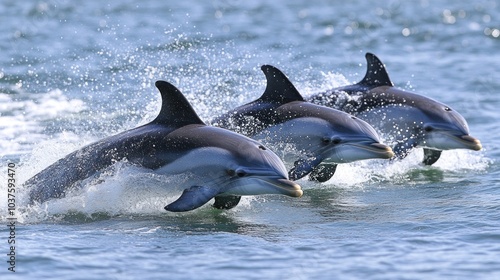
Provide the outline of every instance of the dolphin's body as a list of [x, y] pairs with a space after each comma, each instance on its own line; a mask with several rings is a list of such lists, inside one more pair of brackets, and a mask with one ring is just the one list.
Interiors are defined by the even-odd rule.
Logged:
[[30, 188], [30, 201], [41, 203], [52, 198], [62, 197], [76, 183], [94, 175], [118, 161], [125, 160], [133, 164], [161, 174], [170, 175], [186, 173], [191, 175], [183, 187], [184, 191], [179, 199], [164, 208], [169, 211], [187, 211], [200, 207], [215, 197], [215, 208], [232, 208], [239, 202], [233, 196], [267, 194], [283, 194], [299, 198], [302, 194], [300, 186], [288, 180], [286, 168], [278, 156], [258, 142], [242, 135], [223, 129], [205, 125], [179, 90], [167, 82], [159, 81], [155, 83], [160, 91], [162, 98], [162, 108], [156, 119], [145, 125], [108, 137], [74, 152], [59, 160], [24, 183]]
[[431, 165], [439, 159], [442, 150], [463, 149], [480, 150], [482, 146], [479, 140], [469, 135], [468, 125], [464, 118], [449, 106], [424, 96], [404, 91], [394, 87], [382, 62], [374, 54], [366, 53], [367, 71], [365, 76], [359, 83], [334, 89], [311, 96], [308, 100], [314, 103], [338, 109], [355, 115], [371, 124], [386, 140], [393, 145], [393, 150], [398, 158], [404, 158], [413, 148], [420, 147], [424, 148], [424, 164]]
[[380, 143], [379, 137], [375, 131], [368, 123], [341, 111], [306, 102], [288, 78], [279, 69], [265, 64], [261, 69], [265, 73], [267, 80], [267, 86], [262, 96], [256, 100], [228, 112], [212, 120], [213, 125], [233, 130], [263, 142], [273, 147], [289, 143], [294, 149], [295, 163], [289, 174], [290, 179], [294, 180], [299, 179], [309, 174], [311, 179], [323, 182], [331, 178], [335, 171], [337, 164], [372, 158], [380, 158], [389, 159], [394, 155], [389, 147]]

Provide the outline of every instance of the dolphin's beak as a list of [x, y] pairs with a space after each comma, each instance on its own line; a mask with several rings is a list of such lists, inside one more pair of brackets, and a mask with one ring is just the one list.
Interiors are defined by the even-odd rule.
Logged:
[[279, 194], [281, 194], [293, 197], [300, 197], [304, 194], [300, 186], [296, 183], [287, 179], [274, 179], [262, 178], [261, 180], [272, 186], [277, 192]]
[[394, 153], [392, 149], [388, 146], [380, 143], [372, 143], [368, 145], [358, 144], [353, 144], [353, 146], [362, 150], [367, 151], [370, 156], [370, 158], [374, 158], [389, 159], [394, 157]]
[[482, 148], [481, 142], [477, 139], [467, 134], [454, 133], [454, 131], [446, 130], [441, 131], [437, 131], [433, 134], [430, 134], [429, 142], [429, 147], [441, 150], [462, 149], [467, 149], [477, 151], [481, 150]]
[[469, 149], [477, 151], [481, 150], [482, 148], [481, 142], [476, 138], [469, 135], [464, 135], [457, 138], [459, 138], [458, 140], [465, 145], [464, 149]]
[[282, 190], [284, 195], [288, 195], [292, 197], [300, 197], [304, 194], [300, 186], [294, 182], [286, 179], [278, 179], [279, 184], [274, 185]]
[[375, 154], [379, 156], [380, 156], [380, 158], [388, 159], [393, 158], [395, 154], [394, 153], [391, 147], [388, 146], [380, 143], [374, 143], [369, 146], [368, 146], [367, 150], [369, 150], [373, 152]]

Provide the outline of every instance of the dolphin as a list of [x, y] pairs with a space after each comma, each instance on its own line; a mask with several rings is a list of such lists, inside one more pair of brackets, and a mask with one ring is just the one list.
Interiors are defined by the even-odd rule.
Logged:
[[367, 52], [366, 57], [367, 63], [367, 71], [363, 79], [356, 84], [333, 89], [312, 95], [308, 100], [314, 103], [338, 109], [355, 115], [371, 124], [377, 131], [381, 135], [391, 144], [397, 158], [405, 158], [411, 150], [417, 147], [422, 147], [424, 151], [423, 164], [432, 165], [439, 159], [443, 150], [458, 149], [468, 149], [477, 151], [483, 149], [480, 141], [469, 134], [469, 128], [465, 119], [456, 111], [449, 106], [424, 96], [395, 88], [382, 62], [373, 54]]
[[103, 139], [80, 149], [59, 160], [24, 183], [30, 189], [29, 196], [31, 203], [42, 203], [53, 198], [63, 197], [68, 191], [75, 187], [76, 183], [97, 174], [116, 162], [125, 160], [132, 164], [142, 167], [147, 171], [165, 175], [190, 174], [189, 179], [181, 186], [184, 190], [179, 198], [165, 207], [167, 211], [176, 212], [194, 210], [215, 197], [214, 207], [224, 209], [233, 208], [239, 201], [241, 195], [281, 194], [299, 198], [303, 193], [299, 185], [289, 180], [285, 166], [276, 154], [257, 141], [231, 131], [206, 125], [199, 117], [179, 90], [170, 83], [158, 80], [155, 85], [161, 93], [162, 105], [159, 115], [150, 123]]
[[261, 97], [213, 119], [211, 123], [215, 126], [233, 130], [263, 142], [273, 147], [285, 144], [290, 144], [294, 150], [292, 154], [300, 158], [294, 162], [294, 166], [289, 172], [290, 179], [297, 180], [309, 174], [310, 179], [321, 182], [329, 180], [333, 175], [338, 164], [374, 158], [390, 159], [394, 155], [391, 148], [381, 143], [378, 134], [367, 122], [341, 111], [307, 102], [303, 98], [285, 74], [275, 67], [264, 64], [261, 68], [267, 78], [267, 86]]

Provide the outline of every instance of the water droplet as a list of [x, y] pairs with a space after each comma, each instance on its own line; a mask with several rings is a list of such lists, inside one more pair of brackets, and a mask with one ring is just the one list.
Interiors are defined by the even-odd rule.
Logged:
[[410, 29], [408, 28], [404, 28], [402, 31], [402, 35], [406, 37], [410, 35], [411, 33]]

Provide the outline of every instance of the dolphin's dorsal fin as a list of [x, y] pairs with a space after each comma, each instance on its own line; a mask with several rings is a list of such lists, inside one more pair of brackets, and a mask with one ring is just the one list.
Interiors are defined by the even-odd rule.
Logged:
[[370, 86], [376, 87], [381, 86], [394, 86], [392, 82], [389, 77], [384, 65], [377, 56], [371, 53], [366, 53], [365, 57], [367, 61], [367, 71], [364, 78], [357, 84], [361, 85]]
[[294, 101], [305, 101], [301, 95], [290, 81], [285, 74], [275, 67], [270, 65], [263, 65], [261, 68], [265, 75], [267, 80], [267, 85], [265, 91], [259, 100], [269, 102], [273, 102], [283, 104]]
[[157, 81], [155, 84], [161, 93], [162, 101], [162, 106], [159, 114], [152, 122], [152, 123], [169, 125], [177, 127], [181, 127], [190, 124], [204, 124], [182, 93], [173, 85], [165, 81]]

